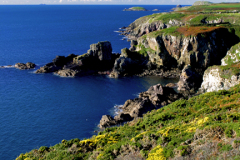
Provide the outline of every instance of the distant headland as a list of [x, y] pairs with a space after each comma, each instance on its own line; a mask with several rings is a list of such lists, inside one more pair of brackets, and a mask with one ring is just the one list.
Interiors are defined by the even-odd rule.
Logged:
[[123, 11], [148, 11], [148, 10], [142, 7], [132, 7], [130, 8], [127, 9], [126, 7]]

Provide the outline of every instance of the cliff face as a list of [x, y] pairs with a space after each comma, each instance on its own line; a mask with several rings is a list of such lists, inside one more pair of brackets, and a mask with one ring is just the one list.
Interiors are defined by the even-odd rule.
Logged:
[[239, 43], [235, 45], [231, 47], [231, 48], [227, 53], [227, 54], [221, 61], [221, 66], [214, 66], [209, 68], [204, 72], [203, 81], [203, 82], [200, 89], [198, 89], [202, 92], [209, 92], [221, 90], [226, 90], [240, 83], [240, 43]]
[[[129, 25], [123, 33], [123, 35], [125, 35], [129, 38], [135, 40], [143, 35], [147, 34], [154, 31], [160, 30], [174, 26], [180, 26], [184, 25], [184, 22], [182, 22], [178, 19], [176, 18], [170, 18], [168, 17], [169, 13], [168, 14], [164, 13], [158, 13], [160, 14], [155, 14], [139, 18]], [[177, 18], [178, 17], [182, 17], [185, 15], [183, 14], [178, 14]], [[175, 15], [176, 14], [172, 14], [173, 16], [174, 17]], [[167, 17], [167, 19], [164, 18]]]
[[240, 83], [240, 64], [239, 62], [232, 65], [222, 66], [214, 66], [209, 68], [204, 72], [203, 81], [203, 82], [200, 89], [198, 89], [202, 92], [211, 92], [221, 90], [228, 90], [229, 88], [234, 86]]
[[232, 47], [231, 48], [227, 53], [227, 54], [221, 61], [222, 64], [220, 64], [224, 66], [226, 65], [230, 65], [234, 63], [236, 63], [240, 61], [240, 43], [237, 44]]
[[[159, 66], [166, 66], [170, 67], [177, 66], [182, 69], [186, 65], [191, 65], [193, 68], [204, 71], [208, 67], [213, 65], [217, 65], [221, 64], [221, 60], [226, 54], [230, 47], [235, 44], [234, 37], [226, 28], [217, 28], [212, 31], [201, 34], [187, 36], [179, 35], [174, 35], [161, 32], [162, 31], [153, 32], [138, 39], [137, 42], [136, 51], [141, 51], [139, 50], [145, 49], [150, 61], [155, 64]], [[146, 48], [150, 48], [147, 51]]]
[[110, 42], [106, 41], [104, 42], [99, 42], [95, 44], [90, 45], [90, 48], [87, 53], [78, 56], [72, 54], [66, 57], [62, 56], [57, 56], [52, 62], [47, 64], [36, 71], [36, 73], [51, 73], [53, 72], [58, 75], [65, 77], [72, 77], [88, 75], [101, 73], [102, 74], [109, 74], [115, 61], [119, 56], [118, 54], [112, 54], [112, 47]]

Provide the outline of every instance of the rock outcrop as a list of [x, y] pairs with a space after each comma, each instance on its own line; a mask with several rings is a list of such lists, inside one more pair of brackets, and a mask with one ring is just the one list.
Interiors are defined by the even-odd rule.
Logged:
[[134, 75], [135, 74], [141, 73], [146, 66], [148, 62], [148, 59], [142, 55], [136, 52], [133, 52], [126, 48], [125, 48], [121, 50], [121, 54], [119, 58], [117, 58], [114, 64], [112, 72], [111, 71], [110, 77], [115, 78], [119, 77], [120, 76]]
[[232, 47], [231, 48], [227, 53], [227, 54], [221, 61], [221, 65], [225, 66], [226, 65], [230, 65], [234, 63], [240, 62], [240, 43], [237, 44]]
[[224, 66], [216, 66], [210, 67], [204, 72], [203, 81], [199, 90], [199, 91], [203, 93], [206, 92], [211, 92], [221, 90], [228, 90], [229, 88], [234, 86], [240, 83], [240, 63], [235, 63], [235, 64]]
[[35, 73], [48, 73], [55, 72], [62, 69], [65, 65], [67, 65], [71, 63], [73, 58], [77, 56], [78, 55], [71, 54], [66, 57], [64, 56], [56, 56], [55, 60], [54, 58], [53, 61], [47, 64], [36, 71]]
[[36, 73], [49, 73], [53, 72], [58, 75], [65, 77], [71, 77], [88, 75], [92, 74], [105, 73], [109, 73], [109, 70], [111, 70], [115, 61], [115, 59], [119, 57], [119, 55], [117, 54], [112, 54], [112, 47], [110, 42], [106, 41], [107, 42], [99, 42], [95, 44], [90, 45], [90, 48], [87, 53], [84, 54], [79, 56], [72, 54], [66, 57], [64, 56], [57, 56], [52, 62], [47, 64], [36, 71]]
[[197, 91], [198, 89], [201, 85], [202, 81], [202, 76], [196, 73], [192, 70], [190, 65], [186, 65], [182, 71], [179, 82], [178, 83], [178, 89], [181, 93], [185, 93], [187, 92], [191, 93], [195, 93], [196, 89]]
[[114, 125], [120, 124], [127, 121], [130, 121], [135, 118], [141, 117], [146, 113], [151, 110], [159, 108], [163, 106], [171, 103], [182, 97], [181, 95], [175, 92], [173, 88], [168, 87], [160, 85], [162, 84], [158, 84], [153, 86], [152, 86], [145, 92], [140, 93], [138, 98], [132, 99], [127, 100], [124, 105], [120, 107], [121, 111], [121, 113], [113, 118], [112, 117], [108, 115], [104, 115], [100, 121], [99, 127], [101, 128], [105, 128]]
[[160, 20], [155, 20], [155, 15], [159, 15], [172, 14], [170, 13], [158, 13], [160, 14], [155, 14], [151, 16], [153, 17], [148, 16], [142, 17], [136, 20], [127, 27], [125, 29], [121, 34], [126, 36], [130, 39], [132, 40], [136, 40], [140, 37], [151, 32], [155, 31], [160, 30], [174, 26], [180, 26], [185, 25], [185, 23], [176, 19], [172, 18], [165, 22], [166, 21]]
[[29, 69], [33, 69], [37, 66], [35, 64], [31, 62], [27, 62], [26, 64], [22, 63], [17, 63], [15, 64], [15, 68], [23, 70]]
[[[229, 32], [227, 28], [216, 28], [211, 31], [201, 34], [194, 35], [189, 36], [185, 36], [180, 33], [177, 35], [171, 34], [167, 34], [161, 31], [153, 32], [147, 35], [142, 37], [137, 40], [136, 51], [141, 51], [145, 50], [148, 56], [150, 61], [154, 64], [158, 66], [166, 66], [171, 68], [178, 66], [181, 70], [185, 65], [189, 65], [198, 72], [202, 74], [207, 67], [214, 65], [221, 65], [221, 60], [226, 54], [230, 47], [238, 42], [238, 38], [233, 34]], [[193, 27], [191, 29], [199, 29]], [[179, 30], [184, 29], [184, 27], [179, 29]]]

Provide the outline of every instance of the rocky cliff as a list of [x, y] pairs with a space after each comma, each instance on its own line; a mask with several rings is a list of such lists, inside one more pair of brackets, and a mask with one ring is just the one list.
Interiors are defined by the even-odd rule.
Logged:
[[237, 44], [232, 47], [231, 48], [227, 53], [227, 54], [221, 61], [221, 65], [225, 66], [226, 65], [230, 65], [234, 63], [236, 63], [240, 61], [240, 43]]
[[[157, 14], [150, 15], [148, 16], [142, 17], [136, 20], [127, 27], [125, 29], [122, 34], [133, 40], [135, 40], [143, 35], [147, 34], [154, 31], [160, 30], [174, 26], [181, 26], [185, 24], [184, 22], [180, 21], [180, 18], [185, 16], [185, 14], [166, 13], [159, 13]], [[168, 15], [171, 14], [171, 16]]]
[[[148, 69], [165, 67], [169, 68], [178, 67], [183, 69], [178, 84], [178, 91], [193, 90], [194, 93], [198, 88], [202, 80], [202, 76], [204, 69], [203, 81], [200, 91], [205, 92], [215, 91], [217, 92], [205, 93], [188, 99], [183, 94], [177, 93], [168, 85], [164, 87], [160, 84], [152, 86], [146, 92], [142, 92], [138, 98], [127, 100], [121, 109], [124, 111], [114, 118], [108, 115], [104, 115], [99, 123], [101, 128], [107, 127], [132, 120], [121, 126], [108, 128], [102, 131], [88, 139], [78, 140], [80, 139], [64, 140], [55, 146], [49, 147], [44, 146], [33, 150], [28, 153], [20, 155], [16, 160], [25, 159], [55, 159], [114, 159], [118, 160], [127, 159], [145, 159], [149, 160], [154, 159], [239, 159], [240, 137], [239, 123], [240, 117], [239, 113], [240, 107], [240, 85], [235, 85], [240, 83], [240, 67], [238, 45], [240, 33], [239, 20], [239, 14], [234, 14], [240, 11], [240, 4], [219, 4], [215, 4], [208, 7], [203, 6], [184, 7], [175, 12], [167, 14], [163, 13], [143, 17], [137, 20], [129, 26], [123, 34], [133, 39], [131, 49], [123, 49], [120, 57], [110, 58], [116, 62], [112, 63], [113, 69], [111, 76], [116, 77], [119, 75], [131, 75], [139, 72], [147, 68]], [[68, 63], [74, 66], [91, 68], [91, 62], [100, 62], [108, 56], [99, 56], [99, 50], [103, 50], [101, 45], [96, 45], [88, 53], [80, 56], [74, 56]], [[66, 58], [57, 57], [51, 64], [45, 66], [51, 70], [57, 67], [64, 67], [60, 62]], [[227, 55], [222, 61], [223, 66], [211, 66], [217, 64], [221, 64], [221, 60], [227, 53]], [[228, 89], [230, 90], [218, 91], [216, 90]], [[189, 26], [179, 27], [185, 24]]]
[[154, 64], [158, 66], [176, 67], [177, 66], [182, 69], [186, 65], [191, 65], [191, 67], [200, 72], [204, 71], [208, 67], [213, 65], [217, 65], [221, 64], [221, 60], [226, 54], [230, 47], [238, 42], [236, 36], [229, 32], [228, 29], [219, 27], [175, 27], [177, 28], [166, 29], [163, 31], [156, 31], [141, 37], [137, 41], [137, 45], [135, 45], [136, 51], [140, 51], [145, 52], [148, 56], [150, 61]]
[[203, 80], [203, 82], [200, 89], [198, 90], [201, 92], [211, 92], [221, 90], [226, 90], [240, 83], [240, 45], [239, 43], [235, 45], [231, 47], [232, 48], [228, 51], [226, 56], [221, 60], [222, 64], [218, 66], [209, 67], [204, 73]]
[[118, 54], [112, 54], [112, 47], [110, 42], [106, 41], [107, 42], [99, 42], [95, 44], [90, 45], [90, 48], [87, 53], [84, 54], [79, 56], [72, 54], [66, 57], [62, 56], [57, 56], [52, 62], [47, 64], [36, 71], [36, 73], [52, 73], [52, 72], [58, 75], [65, 77], [71, 77], [87, 75], [92, 74], [104, 73], [108, 74], [112, 69], [114, 62], [119, 56]]
[[223, 66], [214, 66], [209, 68], [204, 72], [203, 81], [201, 85], [200, 92], [211, 92], [221, 90], [228, 90], [229, 88], [234, 86], [240, 83], [240, 64], [239, 62], [234, 64]]

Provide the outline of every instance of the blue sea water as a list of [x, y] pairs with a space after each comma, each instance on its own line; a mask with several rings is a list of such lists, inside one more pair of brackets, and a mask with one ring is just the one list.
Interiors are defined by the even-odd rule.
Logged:
[[[15, 159], [20, 153], [24, 153], [42, 146], [52, 146], [61, 142], [62, 139], [85, 138], [92, 137], [102, 115], [107, 114], [113, 114], [112, 111], [115, 105], [121, 105], [128, 99], [135, 98], [137, 94], [148, 89], [152, 85], [159, 83], [165, 84], [171, 82], [176, 82], [176, 79], [163, 79], [159, 77], [128, 77], [116, 79], [112, 79], [105, 76], [90, 76], [74, 78], [63, 78], [50, 74], [34, 74], [32, 70], [23, 71], [12, 68], [0, 69], [0, 159], [6, 160], [11, 159]], [[37, 6], [7, 6], [1, 5], [0, 10], [0, 66], [12, 65], [18, 62], [33, 62], [40, 66], [51, 61], [56, 55], [81, 54], [86, 53], [90, 44], [107, 40], [112, 43], [113, 51], [119, 53], [121, 49], [130, 46], [129, 42], [120, 40], [124, 38], [116, 32], [120, 27], [127, 26], [136, 19], [142, 16], [155, 13], [151, 11], [145, 12], [125, 12], [121, 11], [132, 6], [117, 5], [113, 6], [105, 5], [79, 5], [73, 6], [69, 5], [63, 6], [41, 5]], [[161, 12], [166, 12], [176, 6], [152, 6], [148, 5], [144, 7], [150, 10], [158, 8]]]

